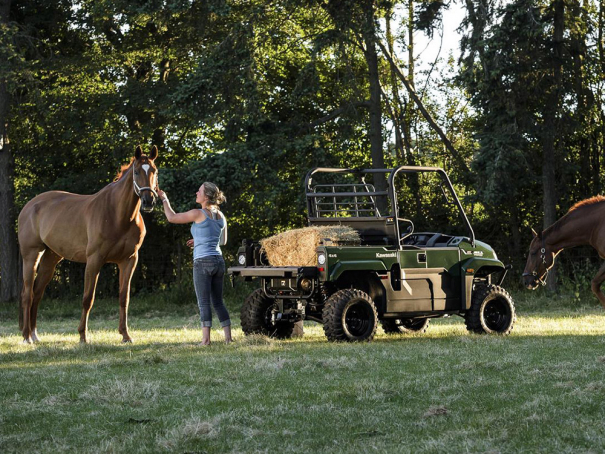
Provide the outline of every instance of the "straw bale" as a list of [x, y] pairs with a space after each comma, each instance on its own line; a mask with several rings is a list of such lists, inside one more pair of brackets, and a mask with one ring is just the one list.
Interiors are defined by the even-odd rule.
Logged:
[[331, 240], [333, 245], [356, 245], [360, 244], [360, 238], [358, 232], [352, 228], [347, 226], [316, 226], [290, 230], [259, 241], [271, 266], [312, 266], [316, 264], [316, 249], [321, 240], [327, 239]]

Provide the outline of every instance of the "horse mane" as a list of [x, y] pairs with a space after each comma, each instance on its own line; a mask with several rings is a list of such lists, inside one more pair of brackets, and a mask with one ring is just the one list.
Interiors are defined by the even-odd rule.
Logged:
[[592, 205], [597, 203], [605, 201], [605, 196], [599, 195], [592, 197], [581, 201], [575, 204], [569, 209], [568, 213], [578, 209], [579, 208], [586, 206]]
[[130, 168], [135, 159], [136, 158], [132, 157], [129, 163], [125, 164], [122, 165], [116, 176], [113, 181], [116, 182], [123, 178], [125, 172]]

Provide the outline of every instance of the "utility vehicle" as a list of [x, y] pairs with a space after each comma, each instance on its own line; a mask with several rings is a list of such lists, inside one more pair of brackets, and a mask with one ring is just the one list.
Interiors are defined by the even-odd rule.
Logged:
[[[431, 318], [458, 315], [464, 318], [468, 330], [476, 333], [509, 334], [515, 321], [515, 308], [512, 298], [501, 286], [508, 269], [488, 244], [478, 241], [447, 174], [442, 168], [401, 166], [389, 169], [350, 169], [316, 168], [307, 173], [305, 183], [309, 226], [346, 225], [358, 231], [362, 243], [355, 245], [336, 245], [325, 239], [316, 249], [316, 263], [312, 266], [270, 266], [258, 242], [245, 239], [237, 254], [237, 265], [228, 269], [231, 278], [258, 279], [260, 287], [247, 297], [241, 309], [241, 323], [245, 334], [260, 333], [279, 338], [291, 337], [296, 322], [310, 320], [322, 323], [326, 337], [331, 341], [369, 341], [374, 337], [379, 321], [386, 333], [425, 332]], [[445, 200], [444, 206], [458, 217], [462, 231], [456, 234], [427, 231], [416, 232], [412, 220], [403, 216], [422, 188], [421, 175], [429, 175]], [[418, 211], [416, 221], [428, 218]], [[403, 176], [413, 183], [399, 183]]]

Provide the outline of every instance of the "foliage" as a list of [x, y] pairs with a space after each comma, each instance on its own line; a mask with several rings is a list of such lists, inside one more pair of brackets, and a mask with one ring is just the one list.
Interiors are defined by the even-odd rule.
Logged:
[[[99, 0], [45, 2], [13, 0], [5, 56], [11, 64], [2, 66], [12, 97], [10, 132], [16, 160], [16, 207], [21, 208], [32, 196], [52, 188], [91, 195], [114, 178], [120, 165], [127, 162], [137, 144], [159, 146], [160, 183], [178, 211], [194, 208], [193, 195], [203, 181], [215, 181], [227, 195], [226, 213], [230, 228], [230, 242], [225, 251], [229, 260], [243, 238], [259, 239], [306, 224], [303, 178], [312, 166], [371, 167], [368, 57], [360, 44], [360, 35], [383, 39], [386, 18], [389, 22], [391, 43], [396, 50], [410, 46], [408, 28], [431, 32], [448, 12], [451, 2], [431, 1], [412, 3], [380, 1], [249, 1], [212, 0], [207, 2]], [[530, 236], [528, 226], [539, 226], [542, 215], [542, 151], [545, 138], [544, 120], [553, 86], [553, 2], [526, 0], [504, 3], [491, 1], [468, 1], [460, 68], [451, 56], [422, 71], [414, 70], [415, 61], [400, 62], [433, 119], [441, 126], [475, 176], [474, 182], [463, 174], [381, 57], [377, 65], [382, 93], [382, 138], [386, 166], [412, 164], [443, 167], [449, 172], [479, 238], [491, 243], [505, 262], [514, 262], [518, 274]], [[556, 150], [557, 194], [561, 214], [574, 202], [600, 190], [604, 143], [602, 111], [602, 50], [596, 41], [603, 28], [601, 8], [594, 2], [565, 1], [565, 36], [560, 93], [564, 102], [557, 114]], [[189, 236], [188, 227], [167, 225], [159, 210], [146, 218], [148, 233], [133, 284], [135, 292], [161, 290], [182, 283], [191, 259], [184, 242]], [[406, 217], [425, 220], [432, 230], [444, 230], [452, 225], [452, 210], [442, 204], [428, 188], [414, 179], [403, 184], [400, 203]], [[63, 262], [49, 291], [53, 295], [79, 293], [83, 269], [80, 265]], [[101, 278], [99, 292], [110, 295], [117, 284], [117, 274], [113, 268]]]
[[[480, 146], [472, 159], [478, 182], [473, 200], [479, 204], [486, 215], [479, 228], [485, 231], [502, 228], [498, 250], [507, 249], [511, 259], [523, 256], [522, 244], [530, 240], [529, 227], [541, 228], [545, 205], [545, 144], [550, 140], [554, 141], [553, 161], [556, 186], [554, 195], [559, 217], [575, 202], [599, 192], [601, 185], [600, 177], [595, 177], [601, 166], [600, 159], [593, 157], [605, 148], [604, 137], [593, 129], [601, 110], [600, 96], [602, 79], [597, 68], [602, 58], [590, 44], [595, 42], [604, 24], [597, 25], [596, 3], [592, 2], [519, 0], [512, 2], [468, 2], [468, 16], [463, 26], [468, 30], [462, 41], [463, 54], [461, 72], [457, 80], [465, 89], [476, 112], [472, 127]], [[555, 14], [559, 6], [564, 13], [561, 20], [563, 42], [557, 39]]]

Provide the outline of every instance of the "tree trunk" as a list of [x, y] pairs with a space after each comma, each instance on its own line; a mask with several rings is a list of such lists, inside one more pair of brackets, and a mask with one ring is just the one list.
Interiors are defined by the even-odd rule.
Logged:
[[603, 31], [605, 28], [605, 6], [604, 2], [600, 1], [599, 4], [599, 18], [598, 27], [599, 29], [597, 33], [598, 36], [597, 41], [597, 48], [599, 52], [599, 62], [601, 66], [601, 80], [605, 79], [605, 51], [603, 48]]
[[414, 34], [413, 36], [414, 28], [413, 29], [414, 21], [414, 0], [409, 0], [408, 11], [408, 80], [412, 88], [415, 89], [414, 75], [415, 71], [414, 58]]
[[[511, 211], [510, 224], [512, 243], [512, 250], [510, 250], [510, 256], [518, 258], [519, 257], [524, 257], [524, 254], [522, 250], [521, 244], [519, 206], [518, 204], [511, 204]], [[522, 262], [520, 259], [519, 261], [521, 264]]]
[[[554, 45], [553, 74], [553, 81], [546, 106], [543, 139], [543, 182], [544, 230], [557, 220], [556, 207], [557, 198], [556, 194], [555, 139], [557, 132], [557, 116], [560, 106], [559, 93], [561, 81], [561, 64], [564, 24], [564, 5], [563, 0], [556, 0], [554, 4], [555, 11], [554, 18], [554, 30], [553, 41]], [[549, 275], [547, 287], [549, 291], [557, 291], [557, 269], [555, 265]]]
[[584, 71], [585, 72], [584, 64], [587, 49], [586, 44], [587, 21], [586, 12], [587, 5], [582, 6], [578, 3], [571, 6], [573, 15], [577, 18], [575, 26], [572, 27], [572, 32], [570, 36], [571, 42], [570, 47], [573, 51], [574, 86], [577, 102], [576, 115], [578, 119], [579, 137], [579, 153], [581, 173], [585, 177], [579, 179], [580, 191], [581, 197], [584, 198], [591, 196], [591, 180], [588, 176], [592, 174], [592, 155], [589, 141], [590, 131], [590, 123], [588, 122], [590, 107], [590, 98], [587, 94]]
[[[599, 3], [598, 26], [597, 38], [598, 59], [601, 70], [600, 73], [600, 78], [602, 82], [605, 81], [605, 51], [603, 43], [605, 39], [605, 2], [601, 0]], [[597, 87], [597, 95], [595, 100], [596, 104], [597, 117], [600, 121], [601, 127], [597, 129], [597, 136], [601, 139], [596, 145], [597, 149], [597, 161], [601, 153], [605, 154], [605, 116], [603, 113], [603, 94], [600, 87]]]
[[[413, 0], [409, 0], [408, 17], [408, 72], [407, 79], [411, 88], [415, 91], [414, 56], [414, 44], [413, 29], [414, 5]], [[411, 125], [414, 114], [413, 104], [409, 101], [406, 105], [404, 125], [405, 129], [404, 135], [408, 138], [406, 145], [408, 152], [409, 165], [416, 165], [415, 158], [412, 151], [411, 134]], [[391, 55], [394, 55], [393, 49], [389, 48]], [[395, 71], [391, 64], [391, 70], [394, 75]]]
[[[395, 148], [402, 163], [406, 154], [403, 146], [402, 129], [400, 108], [401, 104], [399, 97], [399, 93], [397, 79], [392, 68], [390, 73], [391, 91], [391, 95], [393, 100], [390, 115], [394, 125], [395, 139]], [[390, 52], [393, 53], [394, 41], [391, 29], [391, 22], [392, 8], [389, 8], [385, 16], [386, 36], [387, 44]]]
[[[593, 145], [593, 182], [595, 195], [601, 192], [600, 176], [600, 170], [601, 154], [605, 152], [605, 118], [602, 113], [603, 111], [603, 94], [600, 87], [602, 84], [596, 88], [597, 95], [594, 100], [595, 106], [595, 117], [593, 121], [601, 126], [595, 125]], [[599, 1], [599, 5], [597, 39], [598, 63], [601, 69], [600, 76], [601, 81], [605, 81], [605, 51], [603, 46], [605, 22], [605, 6], [603, 1]]]
[[[10, 106], [10, 97], [7, 91], [5, 75], [0, 77], [0, 214], [0, 264], [0, 302], [14, 301], [18, 296], [19, 274], [18, 245], [15, 230], [16, 211], [14, 204], [14, 158], [8, 138], [7, 123]], [[5, 26], [9, 21], [11, 0], [0, 0], [0, 26]]]
[[[414, 49], [414, 0], [409, 0], [408, 11], [408, 20], [407, 24], [408, 28], [408, 80], [411, 88], [415, 91], [415, 72]], [[413, 166], [418, 165], [412, 145], [412, 130], [411, 125], [416, 115], [412, 102], [408, 102], [406, 105], [404, 119], [404, 135], [406, 138], [406, 145], [408, 161], [408, 165]], [[415, 195], [416, 213], [419, 218], [422, 214], [422, 204], [420, 188], [419, 174], [415, 173], [410, 175], [410, 183], [412, 191]], [[391, 50], [391, 55], [395, 54]], [[391, 64], [392, 71], [394, 71]]]
[[[363, 33], [363, 37], [365, 45], [364, 53], [368, 68], [370, 92], [370, 98], [369, 115], [370, 119], [369, 132], [371, 150], [372, 168], [385, 168], [383, 151], [382, 126], [381, 90], [378, 67], [378, 58], [376, 48], [376, 35], [373, 2], [368, 2], [366, 14], [366, 22]], [[386, 191], [386, 179], [384, 174], [376, 174], [374, 177], [374, 186], [377, 191]], [[379, 197], [377, 200], [377, 206], [382, 216], [390, 214], [386, 213], [387, 207], [387, 197]]]

